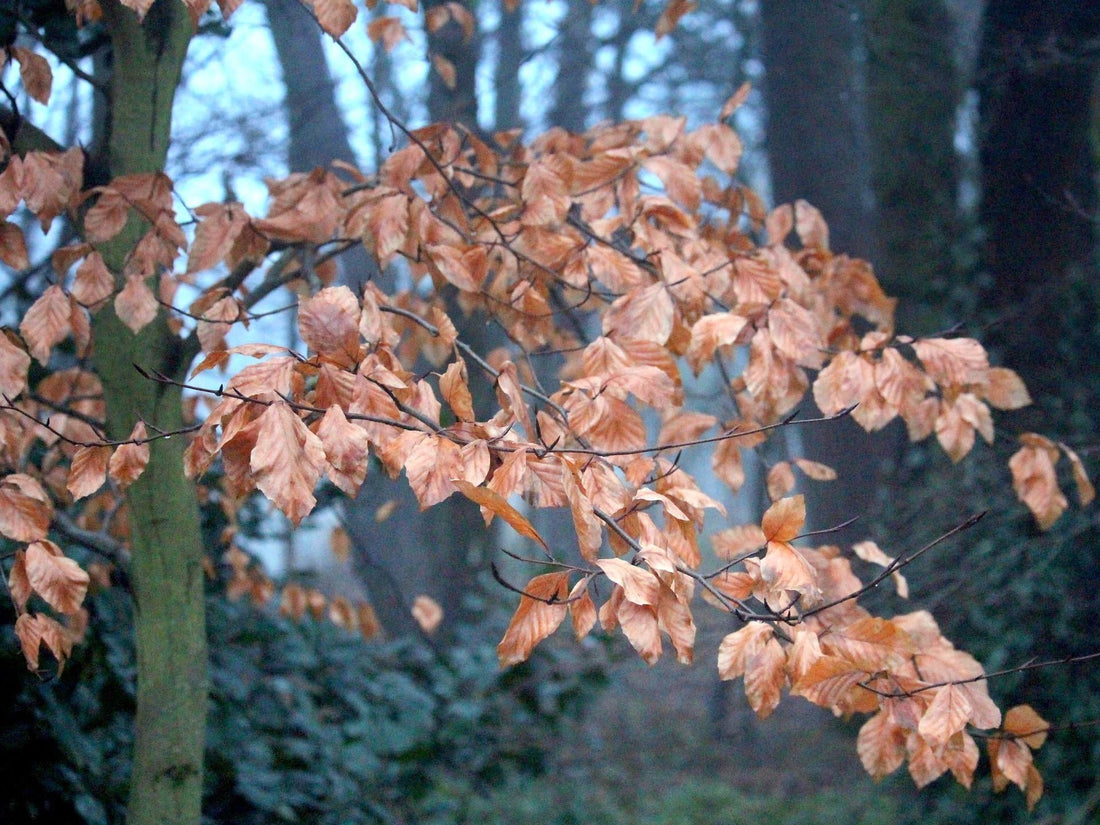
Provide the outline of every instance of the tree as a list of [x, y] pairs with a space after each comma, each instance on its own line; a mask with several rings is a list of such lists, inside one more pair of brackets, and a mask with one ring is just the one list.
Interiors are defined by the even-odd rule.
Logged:
[[[314, 510], [319, 483], [354, 496], [373, 462], [406, 479], [424, 510], [461, 495], [543, 551], [520, 593], [519, 606], [497, 650], [503, 666], [518, 663], [570, 616], [576, 635], [619, 629], [647, 663], [660, 658], [666, 636], [680, 661], [693, 659], [695, 592], [742, 623], [717, 651], [720, 676], [744, 679], [749, 702], [762, 718], [774, 710], [784, 688], [837, 711], [872, 714], [860, 732], [859, 753], [870, 773], [884, 776], [905, 761], [919, 785], [949, 771], [967, 785], [979, 760], [973, 730], [986, 732], [994, 782], [1019, 784], [1033, 804], [1042, 788], [1030, 751], [1042, 744], [1048, 725], [1026, 706], [1002, 714], [989, 698], [981, 665], [945, 640], [928, 612], [875, 618], [855, 602], [886, 579], [936, 544], [893, 558], [869, 542], [850, 548], [797, 546], [807, 514], [794, 471], [821, 482], [833, 469], [801, 459], [773, 466], [767, 483], [773, 503], [759, 525], [733, 525], [710, 538], [721, 565], [707, 572], [700, 547], [707, 511], [724, 509], [676, 463], [681, 450], [712, 449], [715, 472], [735, 493], [742, 483], [741, 454], [784, 427], [828, 424], [795, 412], [809, 391], [828, 420], [851, 416], [867, 430], [901, 417], [914, 440], [933, 435], [956, 462], [994, 433], [990, 407], [1012, 410], [1030, 401], [1013, 371], [990, 365], [982, 345], [970, 338], [895, 335], [893, 307], [866, 262], [832, 252], [824, 218], [804, 200], [769, 211], [734, 178], [742, 147], [726, 120], [744, 98], [744, 89], [728, 101], [718, 121], [688, 132], [682, 119], [664, 115], [570, 134], [555, 130], [525, 146], [512, 135], [482, 136], [471, 121], [409, 129], [374, 96], [376, 105], [407, 142], [367, 174], [345, 163], [272, 180], [268, 214], [258, 218], [231, 201], [178, 210], [165, 168], [172, 104], [189, 41], [210, 4], [201, 0], [82, 0], [74, 15], [110, 46], [109, 132], [102, 154], [58, 146], [14, 107], [5, 115], [0, 200], [6, 219], [21, 205], [46, 228], [64, 215], [81, 237], [51, 256], [56, 276], [0, 344], [4, 477], [0, 531], [14, 546], [5, 571], [26, 664], [38, 672], [48, 650], [60, 671], [77, 638], [90, 575], [57, 542], [108, 553], [133, 583], [138, 661], [137, 719], [129, 817], [133, 823], [198, 822], [207, 674], [202, 591], [204, 564], [197, 487], [230, 518], [224, 557], [232, 589], [263, 603], [273, 596], [269, 581], [233, 546], [233, 522], [245, 501], [260, 493], [297, 525]], [[1010, 466], [1018, 495], [1045, 526], [1066, 508], [1053, 471], [1059, 447], [1027, 433]], [[265, 343], [227, 344], [229, 329], [246, 324], [266, 297], [285, 286], [297, 291], [302, 353]], [[397, 294], [331, 285], [337, 256], [360, 243], [381, 267], [403, 267], [417, 289]], [[290, 586], [281, 595], [290, 613], [325, 615], [348, 628], [370, 612]], [[570, 514], [577, 548], [548, 547], [513, 497]], [[725, 410], [687, 407], [681, 369], [718, 371], [728, 386]], [[26, 94], [48, 104], [52, 69], [41, 54], [9, 43]], [[505, 332], [510, 346], [483, 353], [462, 335], [454, 307], [489, 320]], [[317, 0], [312, 13], [336, 43], [357, 16], [351, 0]], [[470, 12], [452, 2], [426, 9], [427, 30], [461, 37]], [[0, 257], [18, 276], [31, 264], [23, 229], [4, 221]], [[544, 352], [566, 356], [558, 383], [545, 387], [529, 363]], [[402, 36], [396, 17], [371, 22], [375, 40]], [[882, 569], [864, 585], [851, 569], [852, 554]], [[17, 28], [56, 46], [45, 25], [20, 16]], [[456, 64], [441, 51], [434, 68], [447, 87]], [[1082, 492], [1090, 490], [1081, 460], [1064, 447]], [[689, 4], [671, 3], [657, 28], [673, 25]], [[492, 399], [471, 392], [474, 373], [492, 383]], [[417, 616], [428, 627], [440, 618], [421, 602]], [[413, 372], [419, 358], [435, 364], [429, 373]], [[52, 20], [72, 22], [57, 5]]]

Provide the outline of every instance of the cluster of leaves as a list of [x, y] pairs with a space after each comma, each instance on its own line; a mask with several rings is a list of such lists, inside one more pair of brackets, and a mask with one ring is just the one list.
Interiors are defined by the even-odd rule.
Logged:
[[[13, 339], [0, 338], [5, 512], [0, 533], [30, 546], [17, 552], [8, 579], [20, 616], [15, 626], [29, 665], [36, 669], [42, 641], [63, 662], [70, 631], [28, 600], [35, 594], [58, 614], [76, 614], [88, 577], [45, 538], [56, 509], [83, 500], [78, 526], [127, 538], [115, 499], [145, 469], [149, 440], [183, 433], [149, 432], [140, 420], [122, 443], [105, 439], [100, 381], [84, 362], [30, 385], [31, 358], [48, 367], [56, 345], [72, 337], [78, 357], [91, 347], [91, 317], [108, 305], [135, 334], [159, 319], [198, 360], [191, 377], [255, 358], [214, 390], [188, 384], [199, 397], [184, 469], [196, 480], [219, 462], [217, 498], [229, 514], [257, 490], [297, 524], [313, 511], [321, 478], [355, 496], [374, 456], [392, 477], [404, 473], [423, 509], [461, 493], [541, 547], [554, 570], [531, 578], [497, 652], [503, 665], [519, 663], [570, 614], [576, 635], [619, 628], [647, 663], [658, 660], [666, 637], [683, 663], [694, 657], [696, 591], [747, 624], [724, 640], [717, 659], [723, 678], [741, 677], [758, 714], [770, 713], [785, 688], [841, 713], [873, 713], [860, 738], [860, 757], [875, 776], [891, 772], [906, 759], [919, 785], [949, 771], [968, 785], [979, 757], [971, 729], [1001, 727], [976, 660], [952, 647], [926, 612], [876, 619], [854, 603], [865, 590], [840, 549], [795, 547], [806, 515], [791, 466], [825, 480], [833, 471], [811, 461], [785, 465], [768, 479], [774, 504], [759, 526], [735, 527], [720, 540], [723, 567], [705, 574], [700, 543], [707, 511], [725, 512], [675, 460], [681, 450], [711, 445], [713, 471], [735, 494], [745, 481], [741, 454], [797, 420], [795, 409], [810, 394], [828, 417], [850, 414], [869, 431], [900, 417], [914, 441], [934, 436], [955, 462], [993, 434], [992, 408], [1015, 409], [1031, 400], [1015, 372], [992, 366], [977, 340], [943, 334], [919, 339], [894, 333], [893, 309], [868, 263], [832, 252], [823, 216], [804, 201], [767, 212], [754, 193], [734, 180], [742, 145], [723, 121], [688, 131], [682, 118], [658, 116], [573, 134], [553, 130], [525, 146], [514, 132], [486, 138], [449, 124], [405, 132], [409, 142], [369, 175], [346, 166], [271, 181], [267, 216], [251, 217], [239, 203], [209, 203], [193, 210], [189, 228], [178, 221], [171, 182], [164, 174], [130, 175], [84, 190], [80, 150], [7, 157], [0, 179], [0, 214], [6, 219], [21, 203], [46, 226], [64, 211], [80, 217], [84, 239], [52, 257], [58, 280], [30, 307]], [[275, 289], [289, 285], [301, 291], [297, 324], [307, 352], [259, 343], [228, 346], [225, 335]], [[1045, 526], [1066, 508], [1054, 471], [1059, 448], [1032, 433], [1010, 463], [1018, 493]], [[1033, 803], [1042, 788], [1028, 748], [1040, 744], [1042, 721], [1022, 710], [1010, 713], [989, 748], [994, 777], [1019, 784]], [[401, 267], [418, 288], [390, 296], [369, 282], [361, 295], [331, 283], [337, 254], [360, 241], [382, 267]], [[577, 537], [576, 556], [549, 547], [511, 499], [569, 512]], [[458, 337], [447, 300], [498, 323], [512, 345], [480, 354]], [[687, 407], [681, 371], [714, 369], [727, 387], [723, 416]], [[110, 272], [100, 250], [129, 225], [143, 227], [120, 272]], [[493, 381], [495, 408], [474, 409], [471, 369]], [[564, 357], [556, 385], [547, 387], [531, 359], [547, 353]], [[335, 35], [347, 27], [326, 14], [351, 3], [316, 3], [320, 24]], [[17, 223], [5, 221], [5, 246], [17, 262], [25, 243]], [[1081, 460], [1065, 448], [1084, 501], [1092, 495]], [[902, 563], [865, 544], [860, 552], [895, 574]], [[725, 121], [745, 97], [743, 89], [720, 112]], [[430, 375], [413, 371], [423, 358], [436, 368]], [[183, 306], [184, 284], [201, 294]]]

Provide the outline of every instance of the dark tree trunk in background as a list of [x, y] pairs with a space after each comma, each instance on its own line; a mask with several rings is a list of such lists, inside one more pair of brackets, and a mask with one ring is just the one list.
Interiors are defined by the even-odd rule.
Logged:
[[[851, 5], [833, 2], [808, 3], [795, 0], [763, 0], [760, 7], [767, 110], [767, 138], [774, 204], [804, 198], [821, 210], [830, 228], [830, 245], [834, 251], [874, 260], [880, 247], [871, 181], [869, 135], [865, 120], [864, 67], [860, 59], [860, 22]], [[896, 433], [880, 434], [869, 443], [866, 433], [850, 419], [802, 429], [803, 455], [835, 467], [840, 478], [828, 485], [812, 485], [807, 488], [809, 517], [815, 528], [829, 527], [854, 516], [873, 516], [878, 506], [874, 498], [883, 453], [898, 443]]]
[[505, 130], [522, 126], [521, 111], [522, 95], [518, 75], [524, 57], [523, 38], [523, 6], [511, 12], [507, 11], [501, 2], [501, 19], [495, 35], [497, 47], [497, 61], [495, 82], [496, 104], [494, 128], [498, 130]]
[[571, 132], [582, 132], [585, 127], [588, 108], [585, 103], [585, 96], [589, 74], [593, 68], [591, 47], [593, 40], [590, 33], [592, 14], [592, 4], [587, 0], [570, 0], [566, 17], [560, 24], [558, 38], [558, 72], [554, 92], [554, 104], [548, 116], [548, 126], [557, 126]]
[[942, 317], [946, 297], [959, 277], [957, 246], [962, 240], [958, 209], [959, 171], [954, 143], [957, 114], [964, 87], [953, 51], [954, 22], [944, 3], [937, 0], [870, 0], [866, 3], [867, 83], [867, 118], [871, 146], [870, 161], [880, 243], [874, 263], [879, 278], [888, 293], [899, 298], [898, 330], [914, 334], [928, 334], [944, 327], [949, 319]]
[[[476, 72], [480, 55], [479, 33], [476, 29], [468, 38], [461, 25], [452, 17], [447, 23], [428, 36], [429, 59], [439, 57], [449, 62], [455, 69], [454, 85], [449, 85], [444, 75], [433, 67], [429, 74], [430, 80], [428, 104], [431, 122], [458, 123], [476, 131], [478, 119], [478, 103], [476, 87]], [[447, 5], [449, 0], [426, 0], [423, 4], [425, 13], [434, 8]], [[476, 5], [468, 0], [463, 4], [476, 16]]]
[[992, 0], [987, 8], [979, 61], [980, 149], [983, 195], [981, 217], [986, 234], [982, 261], [991, 281], [983, 300], [1000, 311], [1000, 321], [989, 337], [1004, 349], [1005, 360], [1020, 371], [1034, 393], [1057, 393], [1061, 372], [1050, 367], [1058, 363], [1067, 287], [1073, 274], [1088, 263], [1093, 250], [1097, 203], [1095, 158], [1089, 141], [1095, 110], [1091, 105], [1100, 50], [1095, 39], [1100, 35], [1100, 4], [1075, 0]]

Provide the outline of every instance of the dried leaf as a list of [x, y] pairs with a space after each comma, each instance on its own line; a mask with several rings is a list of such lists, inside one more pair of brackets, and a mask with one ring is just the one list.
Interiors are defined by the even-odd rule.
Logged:
[[527, 660], [534, 646], [554, 632], [565, 618], [568, 608], [564, 601], [568, 590], [568, 572], [557, 572], [539, 575], [531, 579], [523, 589], [524, 594], [497, 649], [501, 667], [507, 667]]
[[312, 494], [326, 460], [322, 441], [307, 428], [298, 416], [284, 401], [278, 400], [271, 403], [261, 415], [249, 427], [255, 431], [255, 444], [250, 454], [250, 466], [255, 485], [296, 525], [311, 512], [317, 501]]
[[805, 498], [801, 495], [782, 499], [771, 505], [763, 516], [761, 525], [765, 538], [770, 542], [788, 542], [798, 536], [805, 522], [806, 515]]
[[57, 545], [47, 540], [31, 542], [26, 551], [25, 563], [28, 581], [35, 592], [39, 595], [52, 607], [61, 613], [72, 614], [78, 610], [86, 594], [89, 583], [89, 576], [76, 562], [65, 556]]
[[411, 612], [418, 625], [425, 633], [430, 635], [437, 630], [444, 617], [442, 608], [437, 602], [427, 595], [418, 595], [414, 600]]
[[132, 443], [143, 441], [147, 436], [144, 422], [138, 421], [134, 426], [129, 437], [131, 443], [125, 443], [117, 447], [109, 459], [108, 470], [111, 479], [124, 490], [140, 477], [149, 461], [150, 455], [150, 448], [148, 443]]

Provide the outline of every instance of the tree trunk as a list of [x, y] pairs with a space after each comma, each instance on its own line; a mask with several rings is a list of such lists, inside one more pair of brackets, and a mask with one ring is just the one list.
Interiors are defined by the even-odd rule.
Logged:
[[[863, 67], [858, 58], [861, 31], [849, 5], [841, 3], [804, 3], [793, 0], [765, 0], [760, 7], [767, 107], [767, 141], [774, 203], [786, 203], [802, 197], [821, 210], [830, 228], [830, 246], [836, 251], [873, 260], [879, 248], [869, 163], [870, 142], [866, 123]], [[852, 517], [872, 515], [878, 507], [874, 497], [883, 454], [900, 441], [896, 430], [868, 441], [868, 436], [853, 420], [847, 419], [794, 432], [793, 450], [836, 468], [839, 480], [827, 485], [808, 486], [809, 518], [815, 529], [827, 528]]]
[[[428, 36], [429, 59], [441, 58], [449, 63], [455, 69], [453, 85], [435, 66], [431, 69], [428, 103], [430, 119], [434, 122], [458, 123], [476, 131], [478, 122], [478, 101], [476, 87], [476, 72], [480, 54], [479, 34], [476, 29], [471, 36], [467, 37], [460, 23], [452, 17], [448, 22]], [[425, 14], [435, 7], [447, 5], [448, 0], [424, 0]], [[476, 18], [476, 5], [467, 1], [462, 3]]]
[[568, 12], [561, 24], [558, 36], [558, 72], [554, 90], [554, 104], [549, 114], [548, 125], [560, 127], [570, 132], [579, 133], [584, 131], [587, 112], [585, 97], [589, 75], [592, 65], [590, 24], [592, 16], [592, 3], [587, 0], [570, 0]]
[[1096, 165], [1090, 143], [1093, 83], [1099, 63], [1094, 40], [1100, 33], [1100, 6], [1094, 3], [992, 0], [987, 8], [979, 62], [980, 96], [980, 155], [983, 197], [980, 216], [987, 233], [982, 262], [992, 281], [984, 300], [1002, 313], [990, 336], [1033, 390], [1033, 394], [1059, 394], [1062, 370], [1050, 367], [1065, 360], [1059, 354], [1066, 287], [1074, 270], [1086, 265], [1092, 253], [1097, 206]]
[[[128, 815], [130, 825], [197, 825], [201, 817], [203, 753], [207, 695], [207, 665], [200, 519], [194, 487], [183, 475], [184, 438], [158, 439], [150, 444], [150, 461], [143, 475], [126, 491], [131, 525], [131, 564], [137, 661], [137, 697], [134, 756]], [[158, 0], [141, 24], [134, 13], [111, 0], [102, 4], [112, 40], [111, 112], [107, 164], [110, 176], [163, 171], [169, 142], [172, 104], [193, 27], [183, 4]], [[188, 366], [179, 337], [169, 332], [163, 316], [134, 336], [107, 306], [94, 317], [94, 363], [103, 384], [107, 407], [107, 427], [110, 438], [127, 439], [136, 421], [145, 420], [151, 432], [176, 430], [183, 424], [180, 389], [144, 379], [133, 366], [182, 378]], [[122, 233], [100, 249], [111, 271], [121, 273], [126, 256], [144, 230], [133, 219]]]
[[873, 264], [886, 291], [899, 299], [898, 329], [911, 334], [928, 334], [947, 326], [943, 302], [960, 276], [956, 250], [961, 240], [957, 204], [959, 182], [955, 146], [955, 121], [963, 87], [952, 51], [953, 21], [944, 3], [931, 0], [872, 0], [866, 4], [868, 90], [867, 119], [870, 135], [872, 181], [881, 245]]

